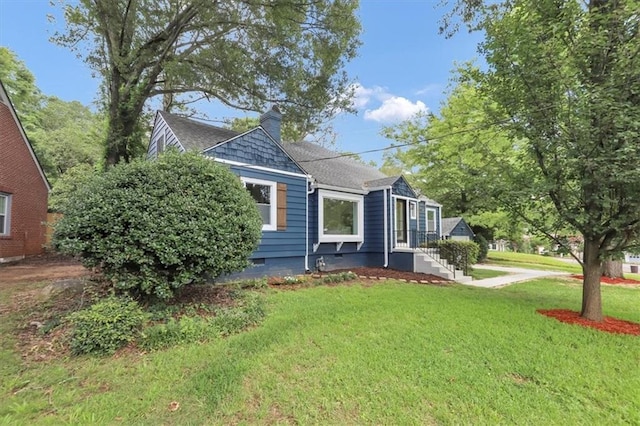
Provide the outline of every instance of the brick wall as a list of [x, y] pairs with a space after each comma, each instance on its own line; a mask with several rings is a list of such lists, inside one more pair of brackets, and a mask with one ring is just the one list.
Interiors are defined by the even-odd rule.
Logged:
[[45, 228], [44, 223], [46, 219], [48, 190], [43, 180], [9, 108], [6, 104], [0, 101], [0, 192], [11, 194], [10, 227], [10, 236], [0, 236], [0, 260], [37, 254], [42, 253], [45, 240]]

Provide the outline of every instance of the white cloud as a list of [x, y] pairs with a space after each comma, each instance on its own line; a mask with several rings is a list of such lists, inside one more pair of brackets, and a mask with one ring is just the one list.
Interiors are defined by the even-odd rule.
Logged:
[[382, 100], [387, 98], [390, 96], [383, 87], [375, 86], [371, 88], [363, 87], [360, 83], [356, 83], [351, 86], [351, 88], [353, 91], [353, 97], [352, 101], [353, 107], [359, 110], [365, 108], [373, 99], [378, 100]]
[[421, 89], [417, 91], [416, 92], [415, 94], [419, 96], [422, 95], [427, 95], [436, 94], [442, 92], [443, 88], [442, 84], [438, 84], [434, 83], [435, 84], [429, 84], [425, 86]]
[[404, 97], [392, 96], [384, 100], [381, 106], [376, 109], [371, 110], [367, 109], [364, 114], [365, 120], [371, 120], [381, 122], [393, 122], [406, 120], [418, 113], [422, 112], [426, 113], [428, 110], [427, 105], [420, 101], [414, 103]]

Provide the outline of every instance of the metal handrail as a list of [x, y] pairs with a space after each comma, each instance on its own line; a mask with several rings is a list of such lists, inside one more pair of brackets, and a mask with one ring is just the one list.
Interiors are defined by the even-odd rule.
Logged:
[[457, 265], [448, 259], [444, 258], [440, 255], [440, 249], [438, 245], [439, 238], [436, 232], [430, 231], [422, 231], [412, 230], [410, 234], [410, 247], [421, 251], [448, 270], [452, 272], [455, 280]]

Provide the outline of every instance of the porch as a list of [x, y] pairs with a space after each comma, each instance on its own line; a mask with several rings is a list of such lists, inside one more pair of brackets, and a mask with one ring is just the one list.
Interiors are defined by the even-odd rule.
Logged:
[[466, 267], [467, 263], [466, 252], [462, 251], [454, 251], [442, 256], [437, 242], [441, 240], [436, 232], [428, 231], [408, 230], [410, 231], [396, 231], [396, 236], [394, 240], [394, 246], [390, 255], [390, 266], [405, 269], [410, 269], [414, 272], [427, 273], [458, 282], [466, 282], [471, 280]]

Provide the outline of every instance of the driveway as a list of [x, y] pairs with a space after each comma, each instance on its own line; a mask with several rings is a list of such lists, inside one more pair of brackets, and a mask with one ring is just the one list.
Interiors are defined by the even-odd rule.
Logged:
[[491, 288], [501, 287], [512, 284], [539, 278], [553, 276], [568, 276], [572, 273], [556, 271], [548, 271], [519, 268], [477, 264], [472, 267], [476, 269], [490, 269], [492, 270], [508, 272], [509, 275], [479, 280], [474, 280], [462, 284], [476, 287]]

